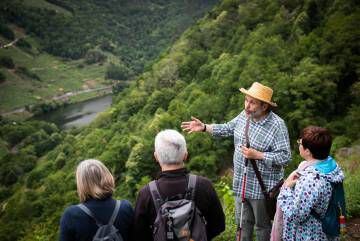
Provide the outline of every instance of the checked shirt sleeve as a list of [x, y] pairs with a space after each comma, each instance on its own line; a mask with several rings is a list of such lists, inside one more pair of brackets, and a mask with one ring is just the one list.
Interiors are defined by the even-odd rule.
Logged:
[[287, 164], [290, 160], [291, 158], [291, 154], [289, 137], [287, 129], [284, 123], [285, 122], [281, 122], [278, 129], [275, 131], [271, 151], [265, 152], [264, 153], [264, 160], [263, 158], [264, 164], [268, 167], [272, 167], [270, 166], [277, 165], [282, 166]]
[[239, 115], [230, 121], [226, 123], [222, 124], [212, 124], [213, 131], [212, 134], [214, 136], [220, 137], [224, 137], [233, 136], [234, 134], [234, 130], [239, 119], [241, 114], [239, 114]]

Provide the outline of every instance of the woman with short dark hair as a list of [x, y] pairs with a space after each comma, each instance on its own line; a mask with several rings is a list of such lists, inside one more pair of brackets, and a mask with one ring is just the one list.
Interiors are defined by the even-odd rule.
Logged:
[[302, 130], [298, 141], [300, 156], [306, 160], [299, 164], [298, 169], [291, 173], [284, 183], [278, 198], [278, 205], [282, 212], [283, 217], [282, 240], [287, 241], [299, 241], [312, 240], [323, 241], [332, 240], [323, 232], [321, 222], [311, 213], [316, 212], [321, 218], [325, 215], [331, 196], [332, 191], [331, 182], [338, 183], [343, 181], [344, 175], [342, 171], [333, 158], [329, 156], [332, 140], [329, 131], [325, 128], [314, 126], [308, 126]]
[[[114, 178], [106, 166], [101, 161], [91, 159], [82, 161], [77, 167], [76, 174], [77, 191], [80, 201], [95, 217], [102, 224], [108, 224], [116, 205], [117, 201], [112, 198], [112, 195], [115, 188]], [[81, 209], [79, 205], [72, 205], [65, 210], [61, 218], [60, 225], [60, 241], [88, 241], [92, 240], [98, 228], [96, 221]], [[133, 220], [134, 213], [130, 203], [126, 200], [121, 200], [119, 210], [114, 222], [114, 227], [117, 228], [124, 240], [129, 240], [129, 233]]]

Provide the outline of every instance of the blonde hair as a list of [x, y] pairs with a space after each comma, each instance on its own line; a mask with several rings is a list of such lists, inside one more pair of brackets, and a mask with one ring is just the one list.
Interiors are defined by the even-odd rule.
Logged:
[[78, 167], [77, 165], [76, 176], [77, 190], [80, 202], [83, 202], [90, 198], [101, 199], [113, 193], [115, 186], [114, 179], [111, 173], [105, 165], [101, 162], [97, 160], [93, 159], [88, 159], [90, 160], [85, 160], [79, 163]]

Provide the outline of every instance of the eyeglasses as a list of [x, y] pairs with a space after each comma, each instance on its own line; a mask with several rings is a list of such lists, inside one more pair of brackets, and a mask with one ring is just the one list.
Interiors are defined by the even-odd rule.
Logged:
[[301, 139], [299, 139], [298, 138], [297, 143], [299, 146], [302, 145]]

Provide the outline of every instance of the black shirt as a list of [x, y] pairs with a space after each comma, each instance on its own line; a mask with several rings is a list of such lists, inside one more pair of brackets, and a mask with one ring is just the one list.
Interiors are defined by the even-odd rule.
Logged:
[[[221, 204], [210, 180], [204, 177], [198, 176], [195, 191], [195, 202], [197, 207], [204, 216], [207, 222], [206, 228], [208, 240], [210, 240], [225, 230], [225, 218]], [[135, 208], [134, 223], [132, 234], [132, 241], [152, 241], [152, 231], [150, 227], [154, 222], [156, 217], [156, 212], [155, 208], [148, 185], [147, 185], [141, 189], [138, 195]], [[185, 193], [187, 186], [187, 177], [188, 171], [184, 168], [180, 169], [161, 172], [157, 181], [159, 191], [163, 199], [170, 198], [176, 195]]]

